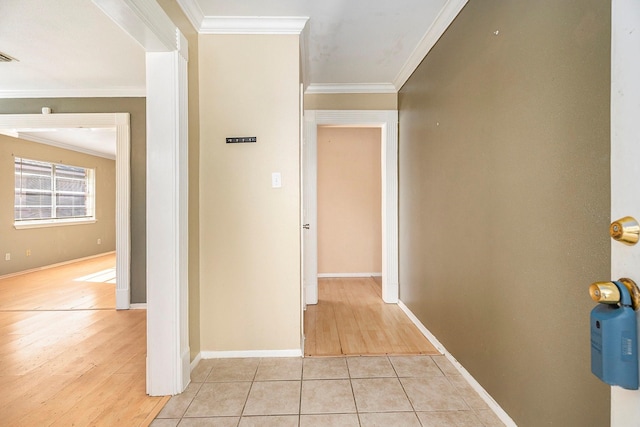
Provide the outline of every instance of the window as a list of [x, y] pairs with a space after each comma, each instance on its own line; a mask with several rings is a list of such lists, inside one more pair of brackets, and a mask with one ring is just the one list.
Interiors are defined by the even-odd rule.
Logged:
[[95, 221], [94, 210], [94, 170], [66, 165], [38, 161], [15, 157], [15, 184], [14, 223], [16, 227], [46, 226]]

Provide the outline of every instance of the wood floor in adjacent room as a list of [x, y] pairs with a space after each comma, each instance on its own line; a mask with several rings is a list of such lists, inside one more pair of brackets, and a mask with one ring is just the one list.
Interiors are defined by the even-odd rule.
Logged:
[[147, 396], [145, 390], [146, 328], [146, 310], [115, 311], [115, 255], [111, 254], [58, 267], [0, 279], [0, 396], [0, 426], [147, 426], [165, 403], [165, 398]]
[[396, 304], [385, 304], [381, 298], [381, 284], [373, 278], [331, 278], [318, 280], [318, 294], [319, 300], [317, 305], [308, 305], [305, 314], [305, 356], [379, 355], [384, 354], [392, 355], [421, 354], [435, 355], [440, 354]]

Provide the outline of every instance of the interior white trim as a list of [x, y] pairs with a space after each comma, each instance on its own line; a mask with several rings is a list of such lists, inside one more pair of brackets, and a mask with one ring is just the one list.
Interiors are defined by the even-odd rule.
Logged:
[[267, 350], [233, 351], [202, 351], [200, 354], [202, 359], [234, 358], [257, 358], [280, 357], [302, 357], [302, 349], [286, 349], [284, 350]]
[[199, 29], [200, 34], [297, 34], [301, 33], [309, 19], [308, 17], [278, 17], [248, 16], [205, 16]]
[[147, 124], [147, 331], [147, 394], [154, 396], [174, 395], [184, 391], [190, 380], [190, 372], [188, 332], [188, 217], [188, 163], [187, 58], [188, 45], [185, 38], [155, 0], [93, 0], [96, 5], [128, 34], [141, 44], [146, 52]]
[[189, 382], [188, 312], [186, 292], [188, 288], [188, 219], [186, 214], [188, 207], [187, 151], [188, 145], [186, 118], [186, 108], [183, 99], [186, 95], [186, 61], [177, 50], [170, 52], [146, 52], [148, 94], [147, 101], [147, 298], [149, 323], [147, 336], [148, 353], [157, 357], [148, 359], [148, 377], [147, 392], [151, 395], [174, 395], [183, 391]]
[[134, 303], [130, 304], [130, 309], [139, 310], [146, 310], [147, 308], [147, 304], [145, 303]]
[[200, 29], [205, 16], [197, 0], [177, 0], [178, 4], [193, 26], [198, 32]]
[[203, 353], [199, 352], [190, 363], [190, 369], [192, 373], [195, 368], [196, 368], [198, 364], [202, 359], [202, 354]]
[[44, 220], [26, 221], [14, 222], [14, 229], [25, 229], [44, 228], [66, 226], [80, 225], [93, 224], [98, 221], [93, 217], [88, 217], [86, 218], [70, 218], [60, 219]]
[[[397, 110], [306, 110], [305, 115], [305, 142], [309, 153], [316, 153], [310, 161], [311, 165], [317, 164], [317, 125], [334, 125], [359, 127], [366, 126], [381, 127], [382, 207], [382, 299], [388, 303], [397, 303], [399, 289], [398, 269], [398, 114]], [[307, 304], [317, 304], [317, 281], [307, 285]], [[317, 218], [317, 207], [314, 203], [309, 209], [312, 218]], [[310, 229], [315, 230], [314, 223]]]
[[440, 12], [398, 73], [393, 82], [397, 92], [399, 91], [446, 30], [454, 20], [469, 0], [447, 0]]
[[398, 301], [398, 305], [420, 331], [453, 365], [487, 404], [490, 408], [507, 427], [518, 427], [511, 418], [477, 381], [455, 358], [439, 341], [420, 321], [402, 301]]
[[0, 91], [0, 98], [71, 98], [94, 97], [142, 97], [146, 96], [146, 87], [133, 87], [131, 88], [115, 88], [105, 89], [101, 88], [87, 89], [50, 89], [44, 90], [40, 89], [28, 90], [4, 90]]
[[155, 0], [91, 0], [99, 8], [144, 48], [146, 52], [165, 52], [177, 50], [176, 27], [164, 11]]
[[337, 84], [315, 83], [309, 85], [306, 89], [305, 94], [343, 94], [366, 93], [398, 93], [395, 85], [391, 83], [373, 83], [351, 84]]
[[362, 272], [360, 273], [320, 273], [316, 276], [319, 278], [356, 278], [377, 277], [382, 277], [382, 272]]
[[30, 114], [0, 115], [0, 129], [14, 129], [24, 131], [32, 129], [73, 128], [116, 128], [116, 272], [117, 279], [116, 288], [116, 309], [128, 309], [130, 302], [130, 130], [128, 113], [88, 113], [84, 114]]

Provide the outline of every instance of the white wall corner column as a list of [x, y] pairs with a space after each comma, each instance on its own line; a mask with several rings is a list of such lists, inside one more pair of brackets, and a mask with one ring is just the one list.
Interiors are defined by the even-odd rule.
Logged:
[[190, 382], [190, 360], [188, 338], [188, 132], [186, 97], [187, 91], [187, 58], [186, 49], [169, 52], [147, 52], [147, 267], [148, 343], [147, 392], [151, 395], [172, 395], [182, 392]]
[[92, 0], [99, 8], [142, 46], [146, 52], [147, 126], [147, 315], [147, 393], [153, 396], [178, 394], [184, 390], [190, 381], [190, 356], [188, 334], [188, 148], [187, 74], [188, 48], [186, 39], [155, 0]]
[[[306, 157], [303, 167], [305, 178], [309, 170], [317, 175], [317, 126], [322, 125], [334, 125], [358, 127], [364, 126], [381, 128], [382, 215], [382, 299], [387, 303], [397, 303], [399, 298], [398, 247], [398, 112], [394, 110], [307, 110], [305, 114], [305, 149], [310, 157]], [[317, 204], [316, 199], [317, 185], [314, 181], [312, 189], [305, 184], [304, 197], [311, 199], [310, 203], [303, 201], [306, 209], [311, 211], [306, 213], [308, 218], [313, 218], [312, 228], [317, 225]], [[306, 304], [317, 304], [317, 277], [315, 282], [309, 285], [306, 292]], [[310, 248], [305, 247], [305, 252], [311, 250], [315, 252], [312, 269], [317, 273], [317, 230], [314, 242], [309, 241]], [[305, 271], [311, 267], [305, 264]]]
[[130, 309], [130, 254], [131, 250], [130, 235], [130, 118], [128, 113], [119, 113], [114, 116], [116, 128], [116, 275], [117, 279], [116, 288], [116, 310]]
[[[640, 181], [640, 168], [636, 165], [640, 155], [640, 121], [640, 57], [640, 3], [636, 0], [612, 0], [611, 76], [611, 210], [612, 220], [627, 216], [640, 217], [640, 193], [637, 186]], [[611, 427], [628, 427], [637, 426], [640, 419], [640, 391], [631, 391], [615, 386], [611, 388]], [[640, 280], [640, 245], [628, 246], [612, 241], [611, 251], [611, 270], [612, 278], [629, 277], [637, 281]]]

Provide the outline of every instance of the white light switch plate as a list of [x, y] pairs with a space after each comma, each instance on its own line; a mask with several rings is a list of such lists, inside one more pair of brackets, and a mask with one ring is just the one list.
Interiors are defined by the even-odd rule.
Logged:
[[282, 182], [281, 173], [277, 172], [273, 172], [272, 175], [272, 188], [281, 188], [282, 186]]

